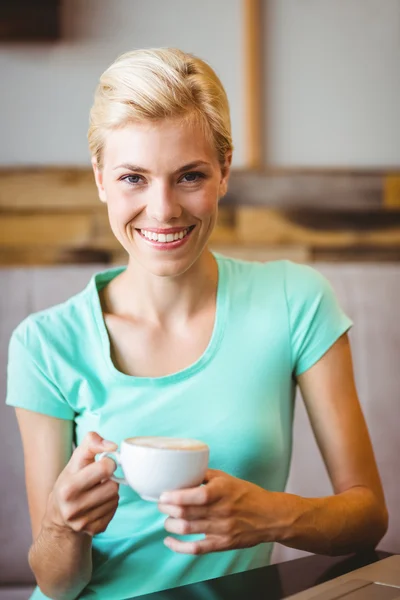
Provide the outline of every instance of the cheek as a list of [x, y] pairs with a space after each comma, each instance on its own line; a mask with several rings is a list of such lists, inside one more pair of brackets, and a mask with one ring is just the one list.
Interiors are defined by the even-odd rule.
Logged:
[[218, 206], [218, 198], [216, 193], [209, 193], [197, 197], [192, 199], [191, 206], [189, 209], [192, 214], [202, 219], [212, 217], [217, 212]]
[[116, 194], [114, 190], [114, 194], [110, 193], [107, 196], [107, 205], [110, 222], [117, 224], [122, 228], [136, 217], [143, 209], [142, 205], [137, 200], [135, 201], [130, 195], [121, 193]]
[[125, 236], [125, 231], [124, 224], [114, 206], [109, 203], [107, 205], [108, 211], [108, 215], [109, 225], [112, 232], [118, 241], [122, 243], [123, 239]]
[[128, 225], [135, 216], [134, 211], [132, 211], [126, 203], [120, 202], [115, 202], [108, 200], [107, 204], [109, 225], [112, 232], [117, 240], [125, 247], [127, 240], [131, 241], [132, 234]]

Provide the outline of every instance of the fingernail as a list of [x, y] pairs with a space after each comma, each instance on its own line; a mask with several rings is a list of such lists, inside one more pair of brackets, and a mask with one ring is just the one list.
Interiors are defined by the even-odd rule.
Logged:
[[170, 494], [168, 493], [162, 493], [159, 499], [159, 502], [162, 503], [168, 503], [170, 502], [172, 498]]

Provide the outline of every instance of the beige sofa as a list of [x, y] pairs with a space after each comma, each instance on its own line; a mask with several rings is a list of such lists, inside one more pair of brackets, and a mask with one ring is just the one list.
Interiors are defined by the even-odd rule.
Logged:
[[[335, 264], [327, 265], [317, 264], [317, 268], [331, 281], [345, 309], [355, 323], [351, 337], [358, 390], [369, 427], [382, 476], [390, 513], [389, 530], [379, 547], [384, 550], [400, 553], [400, 470], [399, 466], [400, 448], [400, 317], [400, 265], [372, 264], [348, 265]], [[0, 404], [0, 478], [1, 484], [0, 507], [0, 600], [27, 600], [34, 583], [27, 561], [27, 553], [31, 538], [24, 483], [23, 460], [19, 435], [13, 410], [5, 406], [3, 400]], [[99, 266], [72, 266], [51, 268], [25, 268], [0, 269], [0, 356], [2, 367], [0, 371], [0, 387], [5, 398], [7, 350], [9, 337], [15, 326], [29, 314], [60, 302], [85, 286], [92, 273], [105, 267]], [[292, 466], [287, 491], [308, 496], [331, 494], [331, 488], [309, 426], [301, 400], [297, 398]], [[276, 545], [273, 557], [276, 562], [304, 555], [304, 553]]]

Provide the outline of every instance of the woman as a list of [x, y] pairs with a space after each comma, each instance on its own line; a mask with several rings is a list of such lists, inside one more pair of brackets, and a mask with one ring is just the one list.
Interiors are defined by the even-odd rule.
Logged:
[[[220, 81], [210, 67], [199, 59], [174, 49], [133, 51], [120, 57], [101, 77], [91, 114], [89, 141], [96, 183], [101, 201], [106, 202], [112, 231], [129, 255], [129, 266], [98, 273], [83, 292], [62, 304], [28, 318], [14, 332], [10, 345], [7, 403], [16, 407], [24, 447], [27, 489], [33, 532], [29, 560], [39, 586], [32, 598], [126, 598], [268, 564], [273, 541], [317, 553], [338, 554], [376, 545], [388, 527], [385, 501], [368, 434], [356, 394], [347, 332], [351, 323], [339, 307], [328, 283], [314, 269], [284, 261], [259, 265], [213, 255], [206, 246], [216, 220], [219, 199], [226, 193], [232, 154], [228, 101]], [[115, 447], [132, 434], [199, 438], [210, 445], [210, 468], [204, 486], [163, 495], [158, 505], [141, 500], [130, 488], [120, 489], [110, 478], [116, 466], [110, 458], [95, 462], [96, 454]], [[290, 461], [294, 392], [298, 383], [336, 494], [325, 498], [304, 498], [284, 492]]]

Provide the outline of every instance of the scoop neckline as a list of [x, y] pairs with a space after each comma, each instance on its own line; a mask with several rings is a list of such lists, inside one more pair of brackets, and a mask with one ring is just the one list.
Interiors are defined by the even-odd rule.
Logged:
[[107, 328], [104, 319], [99, 295], [99, 291], [113, 279], [127, 268], [126, 266], [118, 267], [97, 273], [93, 276], [90, 287], [94, 317], [99, 335], [102, 354], [107, 369], [113, 378], [123, 382], [133, 382], [140, 385], [146, 385], [161, 386], [181, 381], [192, 377], [204, 368], [210, 362], [217, 352], [223, 337], [228, 309], [229, 296], [228, 292], [228, 274], [226, 270], [226, 266], [219, 256], [213, 253], [217, 263], [218, 273], [215, 319], [211, 336], [208, 345], [200, 357], [192, 364], [179, 371], [158, 377], [138, 376], [126, 374], [116, 368], [111, 358], [111, 346]]

